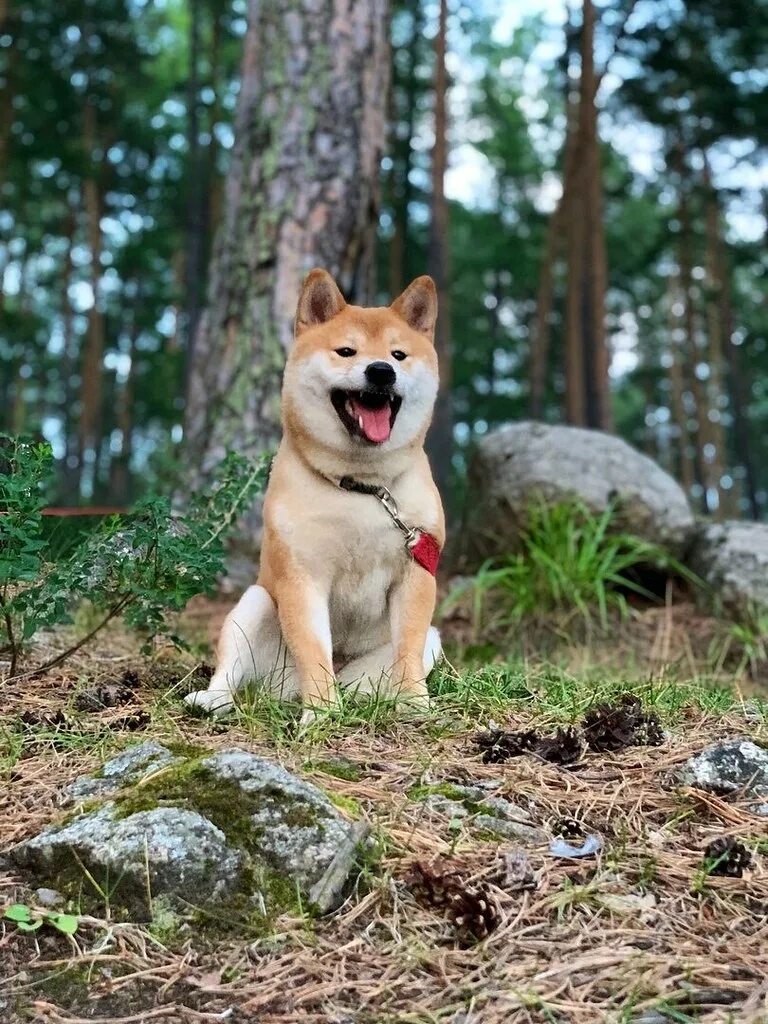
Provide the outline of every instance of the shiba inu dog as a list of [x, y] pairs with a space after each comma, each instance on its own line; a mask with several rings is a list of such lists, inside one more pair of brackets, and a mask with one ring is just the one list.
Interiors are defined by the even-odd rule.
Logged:
[[369, 692], [379, 688], [424, 707], [428, 702], [426, 677], [441, 654], [440, 636], [431, 623], [436, 597], [435, 570], [445, 534], [443, 509], [423, 447], [438, 388], [438, 365], [433, 342], [438, 300], [430, 277], [418, 277], [390, 307], [364, 308], [347, 304], [330, 274], [316, 268], [306, 278], [297, 308], [294, 343], [286, 364], [282, 393], [283, 435], [270, 475], [263, 508], [264, 526], [259, 576], [226, 619], [218, 642], [217, 665], [208, 690], [189, 694], [186, 702], [220, 714], [232, 708], [237, 690], [255, 679], [286, 700], [301, 696], [306, 721], [335, 700], [338, 684]]

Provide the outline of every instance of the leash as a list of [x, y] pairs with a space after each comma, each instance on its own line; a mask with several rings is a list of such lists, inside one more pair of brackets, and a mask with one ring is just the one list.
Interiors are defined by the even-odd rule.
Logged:
[[[365, 484], [349, 476], [343, 476], [336, 485], [347, 491], [371, 495], [376, 497], [394, 524], [404, 536], [406, 548], [412, 558], [432, 575], [436, 576], [441, 550], [440, 546], [436, 538], [427, 532], [410, 526], [401, 518], [395, 498], [388, 489], [382, 485]], [[329, 478], [329, 482], [335, 482]]]

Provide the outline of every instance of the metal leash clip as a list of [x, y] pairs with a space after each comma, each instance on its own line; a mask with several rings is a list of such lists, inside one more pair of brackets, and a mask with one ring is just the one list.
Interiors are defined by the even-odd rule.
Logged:
[[405, 536], [407, 545], [413, 542], [417, 539], [417, 531], [406, 524], [400, 517], [398, 507], [394, 498], [388, 489], [383, 486], [379, 486], [375, 492], [376, 496], [380, 501], [385, 510], [395, 524]]

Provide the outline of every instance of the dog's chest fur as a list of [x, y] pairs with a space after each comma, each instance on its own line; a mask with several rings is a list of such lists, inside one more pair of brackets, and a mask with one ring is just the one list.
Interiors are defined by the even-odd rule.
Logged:
[[[375, 496], [336, 489], [324, 482], [305, 481], [302, 500], [287, 500], [287, 494], [269, 506], [270, 521], [298, 564], [302, 566], [327, 594], [335, 658], [353, 657], [390, 640], [389, 601], [392, 591], [401, 581], [411, 561], [403, 534], [395, 525]], [[424, 491], [417, 480], [404, 480], [394, 493], [403, 519], [410, 525], [430, 528], [434, 514], [418, 508], [424, 505]]]

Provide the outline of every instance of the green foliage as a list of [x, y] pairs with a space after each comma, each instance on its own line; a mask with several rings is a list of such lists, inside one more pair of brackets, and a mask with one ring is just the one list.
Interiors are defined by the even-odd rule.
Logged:
[[65, 558], [55, 562], [44, 561], [45, 542], [42, 537], [41, 494], [51, 462], [47, 447], [6, 440], [6, 447], [14, 446], [4, 484], [4, 516], [0, 517], [0, 580], [5, 639], [12, 654], [12, 673], [22, 642], [31, 638], [40, 628], [70, 621], [77, 605], [86, 597], [99, 616], [95, 626], [71, 650], [76, 649], [118, 614], [148, 638], [168, 632], [167, 613], [181, 610], [195, 594], [210, 592], [223, 569], [224, 541], [229, 528], [265, 486], [269, 463], [268, 456], [252, 461], [233, 453], [222, 461], [212, 485], [191, 496], [183, 516], [175, 513], [168, 498], [146, 497], [128, 516], [112, 516], [80, 541]]
[[52, 453], [49, 445], [18, 440], [0, 434], [0, 585], [4, 590], [14, 584], [34, 580], [41, 569], [42, 550], [46, 545], [41, 535], [44, 500], [43, 485], [51, 473]]
[[540, 502], [530, 506], [527, 529], [522, 533], [522, 551], [485, 564], [473, 582], [476, 619], [483, 619], [485, 596], [492, 596], [494, 609], [501, 608], [498, 624], [513, 624], [525, 617], [578, 612], [587, 625], [591, 625], [596, 614], [601, 626], [607, 626], [609, 612], [628, 613], [626, 591], [651, 599], [653, 595], [639, 582], [640, 572], [645, 566], [691, 577], [689, 573], [660, 547], [627, 533], [612, 531], [616, 515], [612, 507], [596, 517], [580, 502], [562, 503], [552, 507]]
[[79, 918], [74, 915], [48, 910], [35, 909], [23, 904], [13, 904], [6, 908], [3, 917], [16, 925], [20, 932], [33, 932], [38, 930], [45, 924], [49, 924], [64, 935], [73, 935], [77, 932], [79, 925]]

